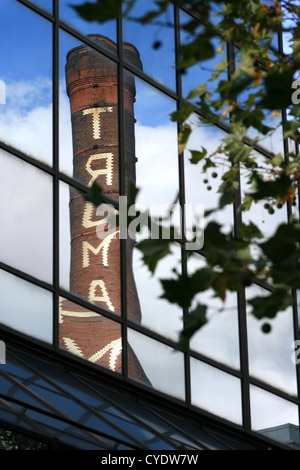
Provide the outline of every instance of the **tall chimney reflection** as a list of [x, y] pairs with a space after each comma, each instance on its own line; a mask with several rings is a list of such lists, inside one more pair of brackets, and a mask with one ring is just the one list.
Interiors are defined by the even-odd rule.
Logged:
[[[118, 83], [118, 66], [104, 55], [97, 52], [85, 44], [69, 51], [67, 56], [66, 73], [67, 92], [70, 100], [73, 144], [73, 178], [89, 186], [96, 182], [107, 195], [118, 201], [120, 192], [119, 188], [120, 168], [119, 162]], [[70, 291], [93, 304], [116, 314], [121, 314], [121, 294], [120, 243], [118, 229], [106, 232], [107, 225], [105, 216], [96, 214], [97, 208], [72, 189], [70, 195], [71, 258], [70, 277]], [[60, 304], [60, 346], [93, 362], [120, 372], [122, 368], [122, 345], [120, 324], [104, 316], [92, 312], [63, 298]], [[124, 72], [125, 145], [125, 187], [127, 193], [130, 183], [135, 183], [135, 160], [134, 116], [135, 84], [132, 75]], [[139, 323], [142, 318], [132, 270], [132, 256], [133, 242], [129, 236], [127, 240], [127, 284], [129, 317]], [[144, 382], [148, 382], [144, 372], [132, 349], [128, 345], [128, 376]], [[123, 44], [123, 55], [136, 67], [142, 67], [137, 50], [131, 44]], [[89, 36], [109, 52], [116, 53], [116, 44], [107, 38], [99, 35]], [[99, 230], [103, 231], [99, 239]]]

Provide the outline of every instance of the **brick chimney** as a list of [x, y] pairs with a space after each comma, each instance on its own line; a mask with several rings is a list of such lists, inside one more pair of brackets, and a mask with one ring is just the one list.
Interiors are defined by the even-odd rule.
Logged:
[[[66, 82], [71, 110], [73, 145], [73, 178], [89, 186], [96, 182], [102, 189], [104, 193], [117, 200], [119, 196], [119, 167], [118, 79], [117, 64], [85, 44], [69, 51], [66, 66]], [[71, 260], [70, 273], [70, 291], [94, 304], [114, 313], [121, 315], [120, 243], [118, 229], [106, 233], [106, 220], [104, 216], [97, 215], [95, 206], [71, 189], [70, 194]], [[93, 362], [104, 366], [114, 371], [121, 371], [122, 366], [121, 355], [122, 348], [120, 324], [98, 314], [91, 312], [64, 299], [60, 305], [60, 346]], [[135, 184], [135, 161], [134, 116], [135, 84], [132, 75], [124, 72], [125, 145], [125, 188], [127, 193], [130, 183]], [[132, 257], [133, 241], [129, 236], [126, 242], [127, 254], [127, 273], [128, 317], [137, 322], [141, 320], [140, 307], [132, 270]], [[128, 373], [130, 377], [148, 383], [146, 376], [131, 348], [128, 345]], [[131, 44], [123, 44], [123, 52], [127, 60], [137, 67], [142, 67], [137, 50]], [[98, 35], [89, 36], [109, 52], [116, 52], [116, 44], [104, 36]], [[99, 229], [103, 231], [101, 239], [97, 234]]]

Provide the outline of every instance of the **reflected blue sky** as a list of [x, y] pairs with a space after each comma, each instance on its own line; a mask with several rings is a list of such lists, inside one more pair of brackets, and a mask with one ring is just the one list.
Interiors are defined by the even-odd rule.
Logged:
[[23, 5], [13, 0], [2, 0], [0, 4], [0, 49], [1, 53], [0, 72], [0, 77], [5, 80], [33, 80], [38, 76], [47, 77], [52, 81], [52, 30], [51, 23], [36, 15]]
[[101, 34], [106, 36], [115, 41], [117, 37], [116, 22], [115, 20], [109, 21], [100, 25], [98, 22], [90, 22], [85, 20], [80, 17], [76, 11], [71, 7], [83, 5], [84, 0], [59, 0], [59, 13], [60, 19], [80, 32], [85, 35], [91, 34]]

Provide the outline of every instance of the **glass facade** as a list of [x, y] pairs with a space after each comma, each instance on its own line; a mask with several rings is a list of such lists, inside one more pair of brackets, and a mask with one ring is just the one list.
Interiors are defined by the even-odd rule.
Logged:
[[[87, 376], [103, 376], [131, 387], [137, 393], [161, 399], [199, 417], [210, 419], [245, 436], [259, 436], [283, 443], [281, 427], [299, 427], [299, 387], [298, 370], [292, 358], [292, 342], [298, 337], [299, 297], [294, 308], [290, 308], [271, 321], [272, 335], [262, 333], [262, 321], [256, 320], [245, 306], [244, 300], [268, 291], [270, 286], [257, 286], [229, 296], [223, 308], [207, 291], [194, 301], [208, 302], [210, 320], [192, 339], [187, 351], [177, 351], [177, 338], [183, 324], [183, 311], [161, 297], [160, 279], [172, 277], [174, 269], [191, 273], [203, 265], [203, 253], [199, 253], [187, 262], [178, 245], [161, 263], [153, 277], [143, 264], [134, 240], [121, 238], [107, 228], [107, 216], [82, 196], [97, 182], [101, 185], [113, 219], [121, 197], [129, 194], [131, 182], [139, 188], [137, 203], [140, 208], [169, 207], [180, 193], [182, 201], [194, 205], [205, 202], [205, 209], [213, 208], [218, 200], [217, 185], [227, 165], [220, 165], [216, 181], [210, 171], [205, 182], [200, 166], [191, 165], [188, 151], [178, 153], [178, 127], [168, 116], [187, 100], [188, 91], [207, 79], [206, 74], [216, 64], [210, 60], [182, 75], [175, 68], [178, 47], [188, 39], [181, 29], [189, 15], [175, 6], [166, 11], [166, 26], [139, 26], [131, 19], [110, 21], [103, 25], [81, 20], [69, 6], [81, 4], [82, 0], [36, 1], [2, 0], [0, 6], [0, 29], [1, 45], [0, 78], [6, 97], [1, 101], [0, 130], [0, 224], [0, 334], [9, 349], [9, 340], [22, 341], [50, 356], [86, 371]], [[97, 420], [105, 420], [107, 440], [95, 436], [91, 448], [112, 448], [116, 439], [126, 443], [123, 448], [141, 448], [152, 439], [146, 408], [141, 411], [139, 423], [112, 410], [90, 415], [80, 432], [87, 437]], [[191, 148], [207, 147], [215, 151], [227, 131], [226, 120], [220, 127], [199, 125], [197, 108], [195, 104], [191, 124], [195, 126]], [[5, 365], [0, 363], [1, 422], [14, 423], [12, 409], [3, 407], [2, 397], [9, 392], [9, 381], [17, 378], [19, 384], [28, 380], [27, 366], [13, 358], [6, 364], [11, 366], [11, 377], [5, 376]], [[242, 219], [254, 220], [266, 235], [289, 216], [283, 208], [271, 217], [259, 204]], [[234, 231], [239, 216], [237, 205], [209, 217]], [[271, 140], [256, 148], [257, 154], [270, 155], [284, 147], [280, 127]], [[85, 410], [85, 392], [90, 406], [94, 406], [95, 394], [82, 388], [82, 401], [76, 404], [79, 417]], [[207, 435], [190, 440], [191, 432], [186, 440], [181, 436], [178, 442], [196, 449], [201, 440], [204, 449]], [[169, 442], [163, 435], [156, 448], [174, 448], [177, 437], [174, 430]], [[41, 380], [39, 387], [55, 397], [55, 405], [61, 392], [50, 382], [44, 387]], [[75, 388], [63, 398], [70, 408], [78, 384], [73, 377], [68, 388]], [[129, 441], [118, 433], [125, 421], [131, 432]], [[143, 14], [146, 2], [139, 0], [132, 15]], [[21, 407], [16, 400], [26, 400], [21, 394], [13, 397], [16, 417]], [[32, 408], [29, 417], [32, 422], [43, 411]], [[241, 171], [241, 192], [248, 187]], [[69, 442], [78, 446], [78, 438], [71, 435]], [[297, 202], [292, 209], [298, 218], [299, 206]], [[145, 238], [142, 229], [137, 235], [138, 241]], [[53, 426], [56, 418], [52, 416], [48, 423]], [[230, 53], [230, 47], [218, 55]]]

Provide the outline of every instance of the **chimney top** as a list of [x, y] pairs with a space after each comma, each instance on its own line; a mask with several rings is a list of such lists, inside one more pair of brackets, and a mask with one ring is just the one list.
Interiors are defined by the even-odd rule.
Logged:
[[[125, 60], [134, 66], [141, 70], [142, 70], [142, 65], [139, 53], [136, 47], [132, 44], [125, 42], [123, 44], [123, 52]], [[102, 48], [115, 55], [117, 47], [116, 43], [112, 40], [107, 37], [100, 34], [91, 34], [86, 36], [99, 44]], [[82, 44], [82, 45], [76, 47], [70, 50], [67, 54], [67, 61], [75, 54], [81, 53], [87, 51], [85, 52], [89, 52], [93, 49], [91, 46]]]

